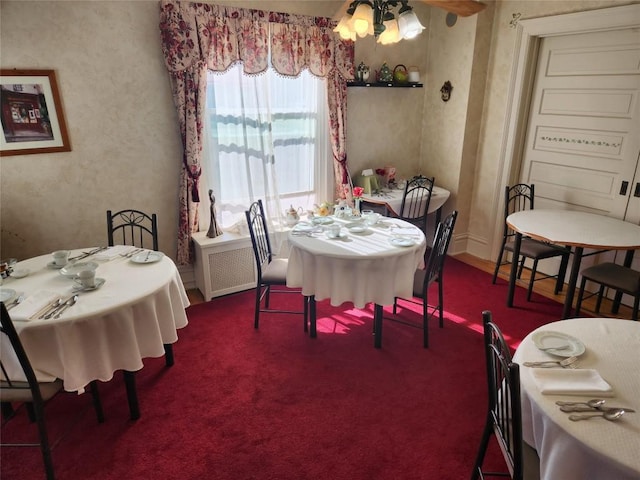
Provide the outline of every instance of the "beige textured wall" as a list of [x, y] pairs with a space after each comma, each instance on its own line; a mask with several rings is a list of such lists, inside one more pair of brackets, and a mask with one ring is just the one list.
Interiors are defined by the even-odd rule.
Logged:
[[[24, 258], [58, 249], [106, 243], [105, 210], [134, 206], [160, 215], [160, 249], [173, 257], [176, 249], [177, 187], [181, 150], [176, 119], [159, 43], [158, 1], [5, 1], [0, 1], [0, 65], [4, 68], [39, 68], [56, 70], [73, 149], [68, 153], [8, 156], [0, 159], [0, 256]], [[394, 47], [381, 47], [368, 38], [356, 43], [356, 59], [378, 68], [384, 60], [390, 64], [419, 65], [425, 89], [348, 89], [348, 155], [352, 172], [392, 163], [404, 177], [420, 171], [431, 176], [454, 193], [446, 208], [458, 208], [462, 213], [456, 229], [456, 249], [466, 248], [460, 239], [472, 238], [475, 245], [486, 246], [473, 252], [489, 258], [494, 233], [496, 192], [500, 190], [500, 155], [515, 34], [509, 23], [516, 12], [527, 18], [635, 3], [631, 1], [605, 0], [563, 1], [531, 0], [496, 2], [494, 25], [486, 10], [477, 17], [459, 19], [454, 28], [445, 27], [443, 11], [412, 2], [428, 30], [414, 41], [404, 41]], [[217, 3], [331, 17], [342, 1], [236, 1]], [[446, 79], [455, 86], [451, 102], [442, 103], [439, 90]]]

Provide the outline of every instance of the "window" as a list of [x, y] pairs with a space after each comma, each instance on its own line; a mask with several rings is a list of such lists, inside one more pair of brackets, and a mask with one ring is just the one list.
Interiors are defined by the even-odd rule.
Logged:
[[298, 78], [283, 77], [271, 69], [262, 75], [248, 76], [243, 74], [240, 63], [223, 74], [208, 73], [203, 162], [207, 182], [214, 191], [219, 222], [223, 229], [246, 222], [244, 212], [252, 201], [262, 198], [273, 222], [290, 206], [312, 209], [314, 204], [327, 200], [333, 187], [331, 154], [328, 131], [326, 87], [324, 79], [316, 78], [305, 69]]

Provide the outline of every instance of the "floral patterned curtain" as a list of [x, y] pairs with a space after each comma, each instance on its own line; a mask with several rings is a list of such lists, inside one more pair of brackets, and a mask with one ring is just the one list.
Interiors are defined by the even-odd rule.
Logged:
[[346, 164], [346, 80], [354, 79], [354, 42], [341, 40], [332, 30], [336, 25], [330, 19], [231, 7], [210, 4], [161, 0], [160, 5], [160, 25], [162, 49], [170, 77], [174, 101], [178, 114], [184, 151], [180, 182], [180, 207], [177, 260], [181, 266], [192, 262], [191, 234], [198, 230], [199, 177], [201, 173], [202, 132], [206, 90], [206, 70], [223, 71], [240, 61], [246, 74], [256, 74], [266, 71], [270, 46], [272, 67], [283, 75], [296, 76], [306, 67], [315, 75], [327, 78], [330, 115], [330, 124], [336, 179], [336, 197], [343, 198], [349, 194], [349, 176]]

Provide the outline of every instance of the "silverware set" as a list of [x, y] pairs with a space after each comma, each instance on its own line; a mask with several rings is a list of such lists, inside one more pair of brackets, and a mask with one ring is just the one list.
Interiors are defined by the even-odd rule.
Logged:
[[142, 248], [137, 248], [125, 254], [119, 254], [123, 257], [126, 258], [130, 258], [139, 253], [141, 253], [145, 250]]
[[94, 249], [87, 252], [83, 252], [83, 253], [77, 256], [69, 258], [68, 261], [75, 261], [83, 259], [96, 254], [107, 249], [108, 247], [106, 246], [104, 247], [98, 247]]
[[[572, 421], [578, 421], [587, 419], [600, 417], [610, 421], [615, 421], [619, 419], [626, 413], [635, 413], [634, 409], [626, 407], [611, 407], [605, 406], [605, 399], [592, 399], [587, 401], [578, 401], [574, 402], [566, 401], [556, 401], [556, 405], [559, 405], [561, 411], [568, 413], [572, 413], [568, 418]], [[573, 412], [589, 412], [581, 415], [573, 414]]]
[[25, 296], [24, 295], [20, 295], [7, 304], [5, 304], [6, 309], [9, 310], [11, 309], [22, 302], [24, 300]]
[[539, 361], [535, 362], [523, 362], [523, 366], [535, 368], [551, 368], [559, 366], [565, 368], [578, 368], [576, 361], [579, 357], [573, 356], [560, 360]]
[[72, 306], [77, 302], [78, 297], [79, 296], [75, 294], [67, 298], [60, 297], [53, 301], [48, 304], [39, 311], [34, 314], [31, 318], [34, 319], [36, 318], [41, 320], [42, 319], [59, 318], [62, 313], [68, 308]]

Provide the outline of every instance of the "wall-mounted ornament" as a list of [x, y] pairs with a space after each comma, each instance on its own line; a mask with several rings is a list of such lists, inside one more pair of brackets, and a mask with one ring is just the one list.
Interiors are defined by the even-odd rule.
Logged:
[[443, 85], [441, 89], [440, 88], [441, 96], [442, 100], [445, 102], [449, 101], [453, 87], [450, 81], [446, 81]]
[[512, 29], [517, 27], [519, 20], [521, 16], [521, 13], [513, 13], [512, 15], [512, 19], [509, 24]]
[[452, 27], [456, 24], [458, 17], [455, 13], [449, 12], [446, 16], [445, 20], [446, 24], [448, 27]]

